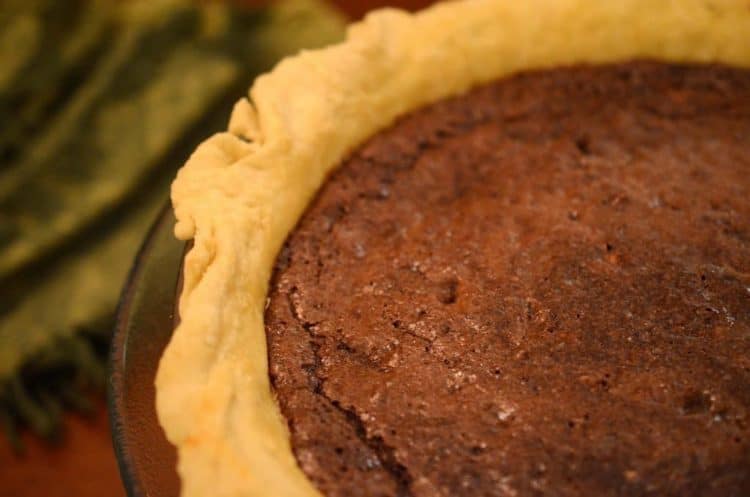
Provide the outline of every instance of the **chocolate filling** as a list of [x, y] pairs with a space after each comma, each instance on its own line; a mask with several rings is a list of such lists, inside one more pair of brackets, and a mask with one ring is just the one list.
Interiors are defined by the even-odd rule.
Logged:
[[750, 71], [717, 66], [685, 66], [640, 62], [596, 67], [573, 67], [521, 74], [412, 113], [356, 151], [327, 182], [287, 242], [277, 264], [266, 315], [271, 377], [300, 466], [326, 497], [602, 495], [750, 496]]

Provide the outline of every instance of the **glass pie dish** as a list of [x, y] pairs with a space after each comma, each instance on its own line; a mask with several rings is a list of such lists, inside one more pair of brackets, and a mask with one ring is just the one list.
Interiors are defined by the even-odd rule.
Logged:
[[182, 259], [187, 244], [176, 240], [172, 232], [175, 220], [170, 206], [166, 206], [161, 212], [148, 234], [137, 256], [123, 291], [117, 313], [109, 360], [108, 399], [113, 442], [122, 480], [129, 497], [171, 497], [179, 494], [179, 480], [175, 470], [176, 452], [173, 446], [168, 442], [156, 418], [154, 378], [161, 354], [172, 333], [175, 316], [175, 305]]

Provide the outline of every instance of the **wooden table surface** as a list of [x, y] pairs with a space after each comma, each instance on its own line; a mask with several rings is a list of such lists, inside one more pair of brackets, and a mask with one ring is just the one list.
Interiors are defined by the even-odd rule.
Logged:
[[[94, 416], [87, 420], [75, 415], [69, 415], [66, 420], [66, 436], [59, 446], [51, 447], [42, 443], [27, 433], [22, 437], [27, 450], [23, 456], [14, 455], [5, 440], [0, 439], [0, 497], [123, 497], [125, 493], [120, 481], [111, 441], [106, 410], [103, 401]], [[381, 0], [332, 0], [338, 7], [353, 19], [359, 18], [366, 12], [377, 7], [389, 5], [414, 10], [432, 2], [426, 0], [395, 0], [388, 2]], [[258, 0], [249, 0], [256, 5]]]

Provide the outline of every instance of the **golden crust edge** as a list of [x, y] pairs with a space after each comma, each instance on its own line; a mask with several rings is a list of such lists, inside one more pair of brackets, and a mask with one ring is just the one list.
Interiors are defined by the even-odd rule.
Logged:
[[161, 360], [156, 380], [158, 416], [169, 440], [177, 446], [183, 496], [312, 497], [321, 496], [298, 467], [269, 384], [263, 314], [267, 287], [276, 253], [329, 171], [359, 144], [409, 110], [463, 92], [470, 87], [518, 71], [582, 62], [601, 63], [642, 57], [670, 61], [715, 62], [750, 67], [750, 2], [746, 0], [696, 0], [599, 2], [583, 0], [466, 0], [437, 5], [414, 15], [391, 9], [377, 11], [349, 28], [346, 42], [320, 50], [308, 51], [282, 61], [272, 72], [258, 78], [246, 98], [236, 104], [227, 132], [213, 136], [199, 146], [178, 175], [171, 190], [177, 221], [175, 232], [180, 239], [194, 239], [194, 246], [185, 259], [184, 287], [179, 304], [181, 320]]

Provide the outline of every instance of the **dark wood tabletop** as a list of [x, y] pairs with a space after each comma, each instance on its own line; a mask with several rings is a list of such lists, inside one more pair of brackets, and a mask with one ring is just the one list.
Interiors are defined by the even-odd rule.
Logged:
[[[119, 476], [111, 442], [106, 407], [102, 401], [94, 416], [85, 419], [76, 415], [67, 415], [65, 435], [60, 444], [53, 446], [43, 443], [26, 433], [21, 436], [27, 450], [21, 457], [13, 453], [5, 441], [0, 442], [0, 497], [121, 497], [125, 495]], [[390, 5], [415, 10], [432, 2], [426, 0], [395, 0], [388, 2], [381, 0], [332, 0], [338, 7], [353, 19], [357, 19], [373, 8]], [[254, 4], [263, 3], [256, 0], [247, 0]]]

